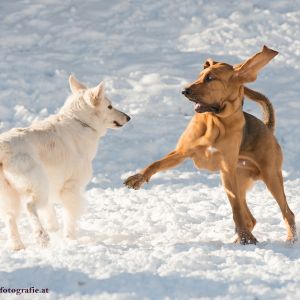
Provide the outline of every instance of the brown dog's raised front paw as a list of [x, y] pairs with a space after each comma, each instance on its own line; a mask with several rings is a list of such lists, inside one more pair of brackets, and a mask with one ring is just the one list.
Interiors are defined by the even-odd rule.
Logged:
[[129, 177], [124, 181], [124, 185], [125, 185], [129, 188], [135, 189], [136, 190], [140, 188], [146, 181], [143, 175], [141, 174], [136, 174], [134, 175]]
[[236, 229], [237, 237], [235, 241], [235, 243], [238, 243], [242, 245], [253, 244], [257, 244], [258, 242], [256, 238], [254, 237], [252, 233], [246, 230], [242, 230]]

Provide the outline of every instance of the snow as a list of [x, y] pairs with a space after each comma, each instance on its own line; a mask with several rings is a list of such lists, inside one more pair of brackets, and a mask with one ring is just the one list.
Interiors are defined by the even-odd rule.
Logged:
[[[220, 183], [219, 174], [197, 171], [189, 161], [177, 168], [157, 175], [140, 191], [131, 191], [122, 186], [122, 180], [172, 150], [178, 138], [193, 114], [193, 106], [182, 97], [180, 92], [185, 83], [195, 79], [207, 57], [231, 63], [237, 63], [260, 50], [263, 44], [280, 51], [280, 55], [268, 65], [251, 86], [267, 95], [275, 106], [277, 119], [276, 134], [284, 152], [284, 170], [286, 194], [299, 226], [300, 212], [300, 158], [299, 130], [300, 86], [300, 1], [249, 1], [185, 0], [138, 1], [22, 0], [23, 1], [0, 1], [0, 127], [2, 132], [12, 127], [23, 126], [57, 111], [69, 93], [67, 78], [72, 73], [88, 85], [95, 85], [105, 78], [108, 95], [117, 106], [132, 116], [132, 121], [119, 131], [110, 131], [102, 140], [94, 165], [94, 176], [86, 191], [87, 209], [80, 222], [80, 238], [76, 241], [64, 241], [61, 232], [51, 234], [51, 244], [45, 250], [34, 244], [28, 222], [24, 216], [20, 221], [20, 231], [27, 249], [13, 254], [7, 247], [4, 223], [0, 223], [0, 283], [4, 288], [49, 288], [50, 293], [42, 297], [47, 299], [300, 299], [300, 243], [290, 246], [284, 243], [285, 227], [277, 204], [262, 184], [257, 184], [249, 194], [248, 202], [258, 222], [253, 232], [260, 242], [256, 247], [231, 244], [234, 229], [230, 206]], [[257, 106], [247, 101], [245, 111], [262, 116]], [[41, 294], [23, 294], [21, 299], [41, 299]], [[16, 299], [21, 296], [11, 294], [1, 294], [0, 299]], [[61, 223], [61, 209], [58, 205], [57, 212]]]

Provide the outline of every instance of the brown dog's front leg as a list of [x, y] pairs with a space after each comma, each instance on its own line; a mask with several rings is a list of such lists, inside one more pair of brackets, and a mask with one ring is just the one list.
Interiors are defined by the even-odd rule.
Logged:
[[176, 150], [174, 150], [163, 158], [153, 163], [139, 173], [129, 177], [124, 181], [124, 183], [127, 187], [135, 189], [139, 189], [144, 183], [149, 181], [152, 176], [157, 172], [166, 170], [176, 166], [182, 162], [186, 157], [186, 156]]
[[247, 244], [256, 244], [257, 242], [256, 238], [252, 234], [249, 230], [247, 226], [246, 217], [247, 212], [245, 210], [239, 191], [238, 183], [235, 169], [229, 169], [225, 170], [227, 171], [221, 170], [221, 174], [222, 182], [231, 205], [232, 209], [234, 222], [235, 222], [236, 230], [238, 237], [236, 241], [244, 245]]

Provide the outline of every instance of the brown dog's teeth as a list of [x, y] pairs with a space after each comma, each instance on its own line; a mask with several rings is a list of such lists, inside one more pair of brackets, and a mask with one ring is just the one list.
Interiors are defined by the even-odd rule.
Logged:
[[199, 113], [203, 112], [203, 109], [201, 108], [203, 108], [201, 104], [200, 103], [196, 103], [195, 106], [195, 110], [198, 114]]

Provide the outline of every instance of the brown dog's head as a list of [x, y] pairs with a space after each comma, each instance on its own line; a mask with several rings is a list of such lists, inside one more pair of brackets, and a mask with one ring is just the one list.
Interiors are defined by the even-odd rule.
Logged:
[[204, 68], [200, 73], [197, 80], [187, 86], [182, 92], [189, 100], [195, 102], [195, 111], [198, 113], [210, 112], [216, 114], [222, 117], [228, 116], [240, 106], [242, 105], [243, 95], [243, 84], [250, 82], [255, 81], [258, 73], [268, 62], [278, 54], [278, 52], [264, 46], [261, 52], [256, 54], [242, 63], [234, 66], [224, 63], [220, 63], [209, 59], [204, 63]]

